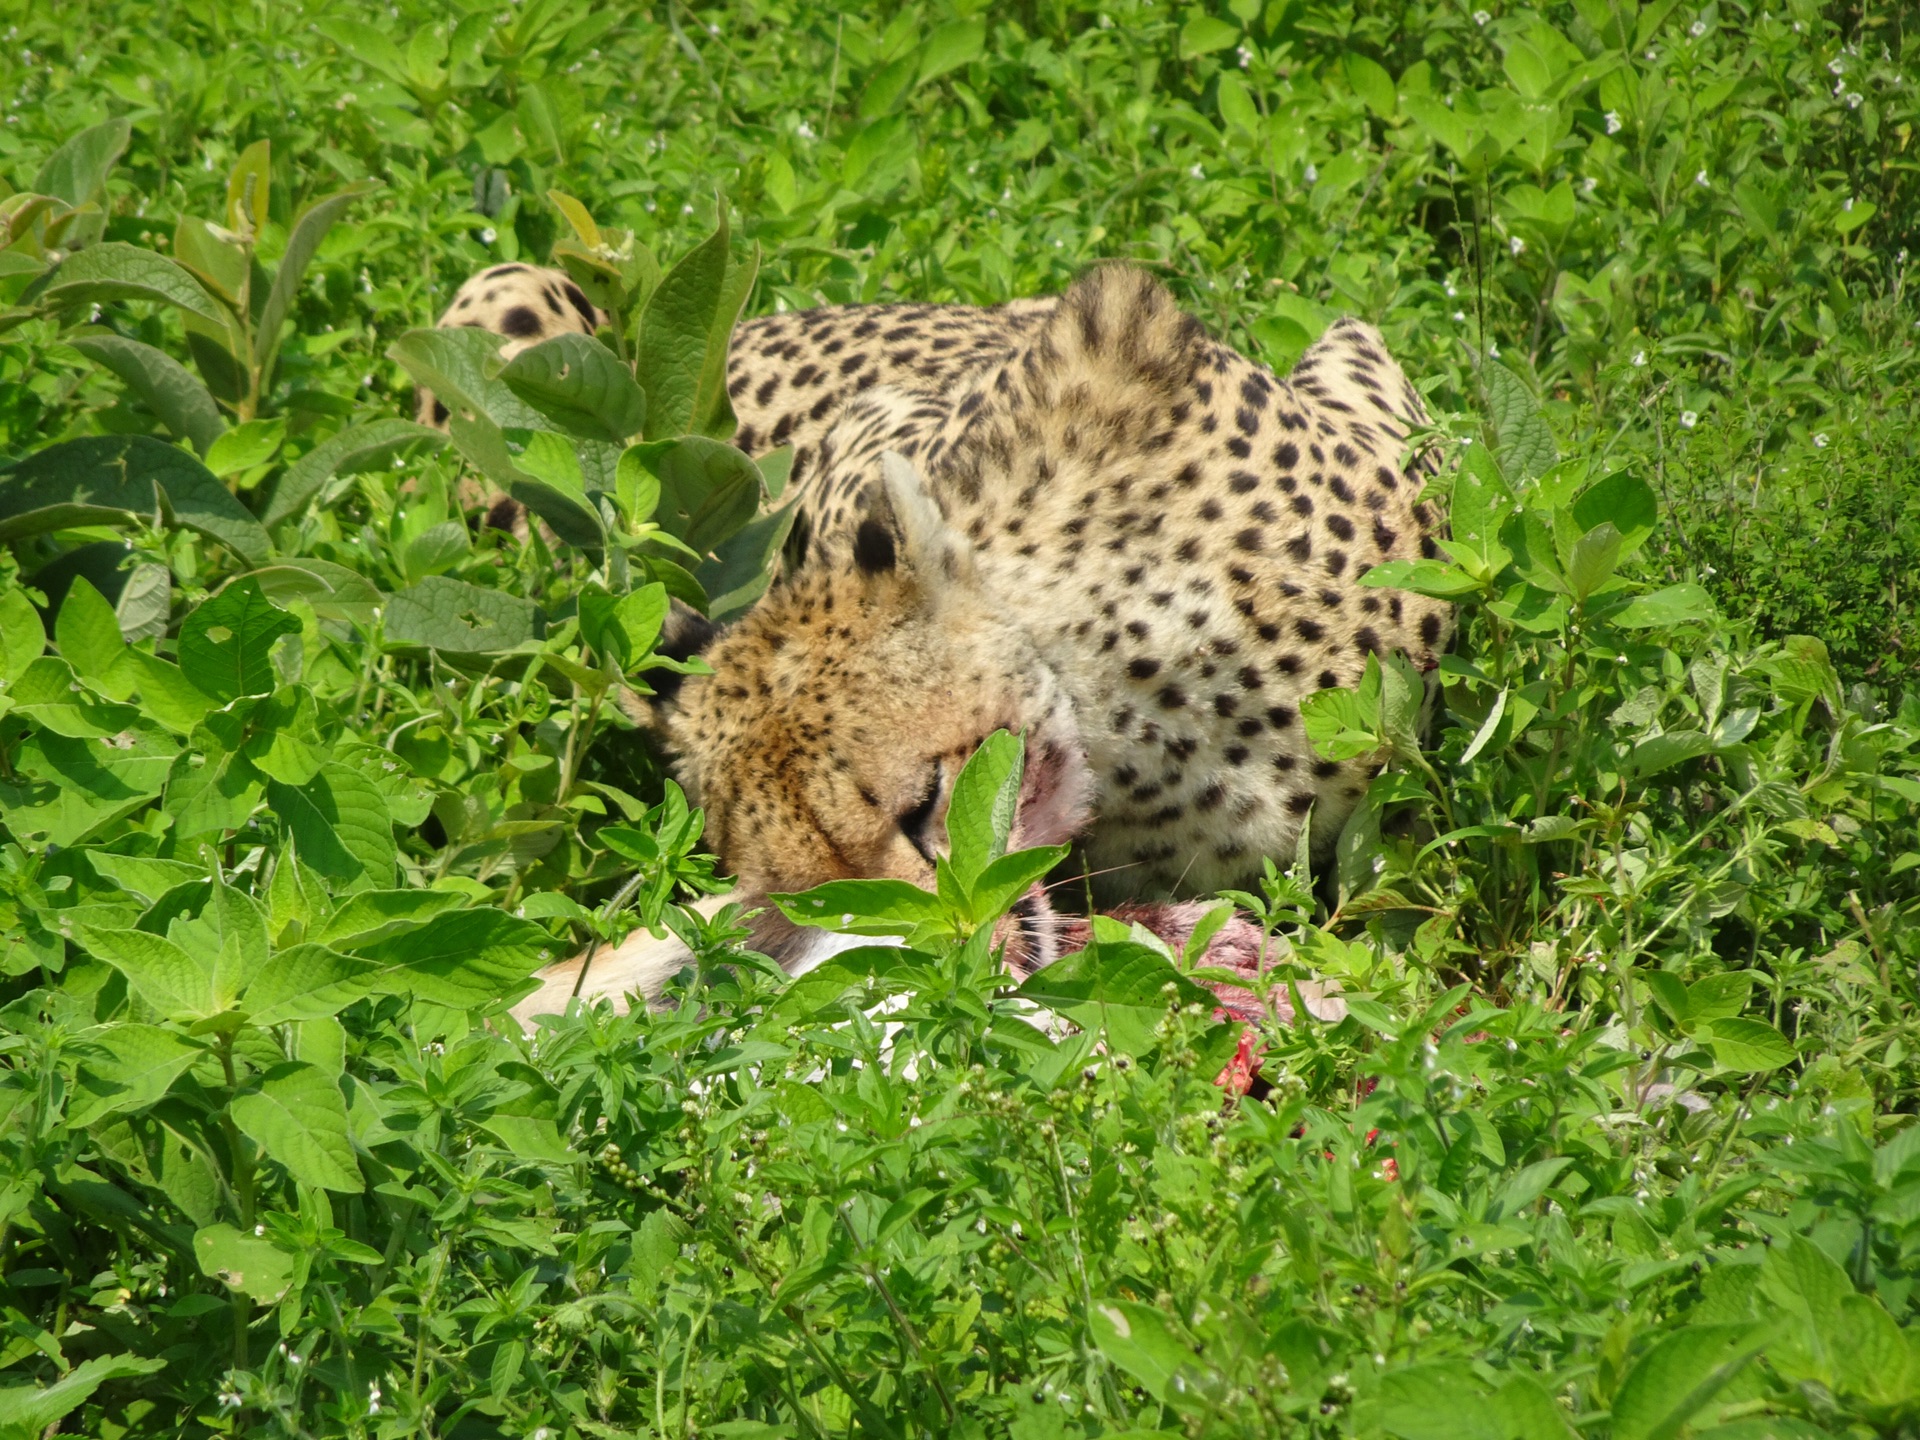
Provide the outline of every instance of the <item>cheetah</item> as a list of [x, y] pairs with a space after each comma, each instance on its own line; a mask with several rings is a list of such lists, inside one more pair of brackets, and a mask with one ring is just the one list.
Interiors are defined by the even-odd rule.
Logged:
[[[1299, 704], [1317, 690], [1356, 683], [1370, 655], [1398, 651], [1431, 670], [1452, 629], [1442, 603], [1360, 583], [1375, 564], [1433, 553], [1440, 518], [1421, 495], [1428, 462], [1402, 460], [1424, 406], [1374, 328], [1354, 319], [1337, 321], [1284, 379], [1216, 341], [1144, 271], [1109, 265], [1086, 274], [1062, 296], [994, 307], [883, 305], [799, 311], [746, 321], [737, 329], [727, 375], [741, 448], [754, 455], [791, 444], [797, 520], [783, 575], [751, 612], [720, 632], [685, 625], [678, 644], [711, 668], [657, 697], [657, 718], [681, 782], [706, 813], [706, 840], [751, 902], [846, 877], [893, 877], [931, 886], [954, 779], [984, 737], [1000, 728], [1025, 734], [1028, 758], [1013, 835], [1016, 845], [1072, 844], [1099, 905], [1169, 901], [1151, 927], [1178, 934], [1197, 911], [1181, 899], [1249, 883], [1265, 856], [1290, 856], [1310, 815], [1317, 833], [1336, 833], [1372, 773], [1368, 760], [1323, 761], [1304, 738]], [[1085, 932], [1036, 886], [998, 935], [1016, 974], [1045, 965]], [[819, 948], [769, 907], [755, 921], [756, 947], [799, 970]], [[585, 328], [591, 317], [552, 306], [552, 325]]]

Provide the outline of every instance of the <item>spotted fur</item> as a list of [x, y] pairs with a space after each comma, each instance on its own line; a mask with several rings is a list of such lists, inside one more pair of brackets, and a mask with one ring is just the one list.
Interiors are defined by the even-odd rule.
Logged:
[[[1111, 266], [1091, 272], [1061, 297], [990, 307], [883, 305], [794, 312], [747, 321], [737, 329], [727, 375], [742, 449], [757, 455], [789, 444], [797, 531], [785, 575], [752, 612], [703, 650], [714, 675], [690, 679], [661, 708], [680, 777], [708, 814], [707, 840], [754, 898], [854, 876], [892, 876], [930, 884], [952, 784], [967, 756], [996, 727], [1026, 732], [1030, 759], [1018, 822], [1020, 844], [1075, 841], [1101, 901], [1197, 894], [1250, 881], [1264, 855], [1290, 856], [1309, 813], [1331, 834], [1363, 791], [1369, 764], [1320, 760], [1301, 731], [1300, 702], [1318, 689], [1355, 684], [1370, 653], [1403, 652], [1431, 668], [1452, 627], [1446, 606], [1360, 581], [1379, 562], [1430, 554], [1439, 517], [1419, 499], [1425, 466], [1403, 463], [1409, 428], [1425, 419], [1421, 401], [1370, 325], [1337, 321], [1284, 379], [1216, 342], [1147, 274]], [[507, 330], [506, 315], [527, 308], [561, 328], [588, 328], [586, 309], [530, 303], [565, 277], [500, 266], [468, 282], [443, 321]], [[1062, 928], [1038, 893], [1009, 919], [1006, 936], [1022, 969], [1049, 959]], [[758, 939], [793, 958], [792, 937], [773, 920]]]

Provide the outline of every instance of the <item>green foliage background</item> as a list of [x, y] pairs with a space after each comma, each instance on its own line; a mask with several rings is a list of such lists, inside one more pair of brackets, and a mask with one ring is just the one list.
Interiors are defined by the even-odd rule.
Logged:
[[[17, 7], [0, 52], [0, 177], [81, 208], [5, 209], [0, 329], [5, 1010], [0, 1010], [0, 1433], [97, 1435], [1224, 1435], [1266, 1431], [1427, 1437], [1901, 1435], [1920, 1425], [1916, 947], [1916, 310], [1918, 39], [1903, 8], [1585, 0], [1538, 10], [1299, 0], [1220, 7], [578, 8], [531, 0], [498, 8], [184, 3]], [[1223, 337], [1283, 369], [1336, 312], [1375, 318], [1459, 445], [1446, 558], [1385, 579], [1455, 598], [1463, 620], [1430, 734], [1416, 734], [1420, 679], [1391, 664], [1308, 717], [1322, 750], [1391, 760], [1319, 877], [1288, 856], [1241, 903], [1272, 933], [1274, 963], [1338, 978], [1346, 1014], [1266, 1031], [1265, 1098], [1229, 1099], [1213, 1081], [1236, 1047], [1177, 956], [1120, 929], [1021, 996], [1002, 992], [984, 941], [1008, 873], [971, 867], [942, 900], [853, 891], [829, 907], [911, 948], [856, 952], [790, 986], [733, 950], [741, 930], [672, 904], [714, 886], [692, 816], [612, 697], [646, 682], [666, 594], [748, 603], [782, 474], [719, 457], [726, 420], [649, 366], [648, 334], [722, 298], [759, 249], [751, 310], [894, 298], [988, 302], [1056, 290], [1096, 258], [1150, 264]], [[551, 190], [592, 211], [638, 375], [588, 401], [419, 336], [467, 274], [492, 261], [600, 253]], [[700, 957], [672, 1014], [584, 1012], [522, 1037], [499, 1011], [541, 961], [640, 924], [672, 924]], [[461, 501], [473, 468], [521, 493], [573, 544], [558, 554], [470, 528]], [[447, 449], [400, 423], [418, 373], [468, 385], [481, 422]], [[143, 252], [211, 275], [202, 296], [126, 287]], [[302, 270], [313, 202], [346, 193]], [[1011, 761], [996, 749], [980, 783], [979, 827]], [[1036, 1002], [1083, 1027], [1066, 1036], [1020, 1018]], [[256, 306], [284, 270], [285, 320]]]

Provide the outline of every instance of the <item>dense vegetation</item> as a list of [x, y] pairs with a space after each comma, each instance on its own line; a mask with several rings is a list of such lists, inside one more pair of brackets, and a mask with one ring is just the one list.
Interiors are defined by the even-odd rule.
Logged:
[[[1902, 7], [1610, 0], [1498, 12], [1397, 0], [1234, 0], [1223, 9], [1040, 4], [841, 14], [822, 7], [264, 5], [92, 3], [17, 10], [0, 60], [0, 546], [0, 1434], [528, 1437], [1392, 1434], [1405, 1440], [1906, 1435], [1920, 1432], [1920, 939], [1920, 458], [1909, 248], [1920, 244], [1920, 41]], [[1010, 876], [1038, 872], [993, 825], [1019, 746], [994, 743], [966, 774], [940, 899], [849, 885], [825, 911], [907, 947], [857, 950], [791, 984], [678, 902], [719, 888], [685, 803], [617, 699], [645, 684], [669, 594], [726, 616], [752, 604], [781, 537], [782, 466], [733, 453], [714, 369], [736, 311], [887, 298], [993, 300], [1048, 291], [1111, 255], [1153, 265], [1220, 334], [1283, 369], [1336, 312], [1377, 319], [1441, 419], [1453, 537], [1443, 556], [1381, 577], [1456, 601], [1461, 625], [1424, 732], [1419, 676], [1394, 663], [1309, 708], [1317, 745], [1391, 762], [1320, 862], [1282, 855], [1240, 904], [1270, 930], [1277, 974], [1337, 978], [1344, 1004], [1264, 1029], [1259, 1087], [1216, 1083], [1240, 1044], [1178, 955], [1106, 921], [1091, 948], [1010, 993], [985, 946]], [[606, 344], [539, 348], [501, 373], [469, 336], [416, 333], [482, 263], [553, 255], [616, 314]], [[524, 1035], [503, 1013], [542, 962], [642, 925], [673, 927], [698, 957], [666, 1014], [578, 1010]], [[508, 487], [545, 522], [525, 545], [473, 522], [488, 487]], [[449, 440], [408, 421], [416, 380], [472, 409]]]

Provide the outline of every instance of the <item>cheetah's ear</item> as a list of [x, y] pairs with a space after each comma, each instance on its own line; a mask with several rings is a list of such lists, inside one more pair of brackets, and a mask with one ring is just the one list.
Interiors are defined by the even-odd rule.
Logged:
[[925, 581], [942, 580], [955, 583], [972, 577], [973, 565], [972, 549], [966, 538], [949, 526], [915, 466], [897, 452], [889, 451], [882, 454], [883, 498], [858, 525], [854, 539], [854, 562], [864, 573], [873, 574], [904, 568]]

